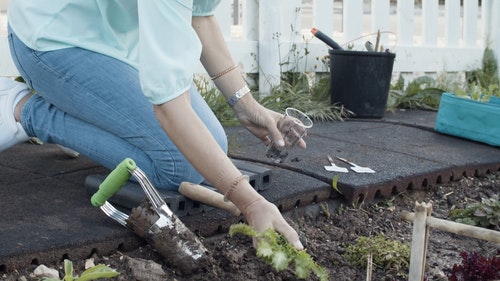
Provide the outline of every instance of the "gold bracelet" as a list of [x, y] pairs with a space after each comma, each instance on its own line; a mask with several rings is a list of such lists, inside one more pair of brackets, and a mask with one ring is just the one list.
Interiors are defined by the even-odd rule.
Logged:
[[229, 188], [225, 194], [223, 199], [225, 203], [226, 202], [229, 201], [229, 197], [230, 195], [242, 180], [246, 180], [249, 181], [249, 177], [247, 175], [243, 175], [243, 174], [234, 179]]
[[237, 67], [238, 69], [238, 65], [236, 64], [232, 66], [215, 75], [210, 77], [213, 80], [215, 80], [236, 69]]

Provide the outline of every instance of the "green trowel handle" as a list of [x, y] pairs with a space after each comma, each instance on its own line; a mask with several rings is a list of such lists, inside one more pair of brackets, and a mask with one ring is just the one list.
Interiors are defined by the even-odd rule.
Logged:
[[126, 158], [119, 164], [116, 167], [106, 178], [100, 185], [98, 190], [91, 198], [91, 202], [93, 206], [98, 207], [102, 206], [106, 201], [109, 198], [119, 191], [122, 186], [127, 182], [131, 175], [131, 172], [136, 169], [136, 164], [131, 158]]

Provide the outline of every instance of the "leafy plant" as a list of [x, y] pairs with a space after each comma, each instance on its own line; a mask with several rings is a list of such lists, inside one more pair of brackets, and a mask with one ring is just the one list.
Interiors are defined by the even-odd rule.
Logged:
[[[498, 63], [495, 57], [493, 50], [489, 48], [486, 48], [483, 53], [482, 64], [482, 68], [467, 73], [467, 81], [469, 85], [476, 85], [483, 89], [487, 89], [491, 85], [500, 85], [500, 80], [498, 74]], [[498, 86], [495, 94], [498, 95], [499, 93]]]
[[390, 240], [381, 235], [378, 235], [374, 237], [367, 237], [363, 236], [359, 237], [356, 244], [348, 245], [346, 247], [346, 251], [343, 255], [351, 264], [363, 267], [367, 267], [367, 260], [369, 255], [372, 254], [373, 263], [374, 265], [389, 270], [400, 276], [406, 277], [409, 268], [410, 252], [410, 245], [396, 240]]
[[260, 234], [249, 225], [242, 223], [231, 225], [229, 233], [232, 236], [238, 233], [250, 236], [257, 239], [257, 256], [270, 265], [278, 271], [286, 270], [292, 262], [295, 267], [295, 275], [301, 279], [307, 279], [311, 271], [321, 280], [328, 280], [328, 271], [314, 262], [312, 258], [305, 250], [299, 251], [294, 248], [284, 237], [272, 228], [270, 228]]
[[487, 258], [476, 253], [469, 253], [463, 252], [459, 255], [462, 257], [462, 265], [456, 264], [454, 265], [452, 271], [448, 276], [448, 281], [481, 281], [500, 280], [500, 250], [498, 250], [497, 255], [491, 258]]
[[467, 87], [455, 91], [455, 95], [481, 102], [488, 102], [491, 96], [495, 96], [500, 97], [500, 80], [498, 74], [498, 64], [494, 54], [490, 48], [486, 48], [483, 53], [482, 66], [480, 69], [474, 70], [467, 73]]
[[460, 90], [455, 91], [455, 96], [466, 98], [481, 102], [488, 102], [492, 96], [499, 96], [500, 98], [500, 93], [498, 84], [492, 84], [490, 85], [486, 88], [481, 87], [479, 84], [473, 84], [468, 87], [468, 91]]
[[119, 275], [120, 273], [102, 264], [97, 265], [90, 268], [84, 271], [81, 276], [73, 275], [73, 264], [71, 260], [65, 259], [64, 264], [65, 275], [63, 279], [53, 278], [43, 278], [44, 281], [85, 281], [94, 280], [102, 278], [111, 278]]
[[405, 83], [404, 78], [400, 75], [397, 82], [392, 86], [389, 92], [387, 107], [388, 111], [393, 111], [397, 108], [403, 108], [437, 110], [440, 101], [441, 95], [445, 90], [437, 85], [437, 80], [428, 76], [419, 77], [413, 80], [405, 87]]
[[483, 198], [480, 203], [475, 203], [471, 204], [464, 209], [455, 209], [450, 212], [450, 216], [451, 220], [461, 223], [480, 227], [496, 229], [500, 230], [500, 204], [499, 195], [495, 194], [490, 198]]
[[468, 98], [482, 102], [487, 102], [491, 96], [496, 96], [500, 97], [500, 80], [498, 74], [498, 64], [492, 49], [486, 48], [483, 53], [482, 66], [481, 68], [466, 73], [466, 82], [460, 82], [456, 79], [450, 78], [451, 76], [446, 73], [442, 74], [436, 79], [427, 76], [419, 77], [413, 80], [405, 87], [405, 82], [401, 75], [395, 84], [391, 86], [388, 99], [387, 108], [389, 111], [393, 111], [397, 108], [413, 108], [437, 110], [440, 101], [440, 97], [443, 92], [452, 92], [458, 96]]

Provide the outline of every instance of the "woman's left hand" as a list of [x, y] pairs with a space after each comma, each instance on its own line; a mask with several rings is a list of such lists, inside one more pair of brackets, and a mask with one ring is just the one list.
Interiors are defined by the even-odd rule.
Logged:
[[[239, 101], [233, 108], [236, 116], [242, 125], [266, 145], [267, 145], [271, 142], [271, 138], [280, 146], [284, 146], [285, 144], [281, 133], [278, 127], [279, 122], [283, 120], [283, 114], [281, 114], [266, 108], [260, 104], [250, 95], [247, 95]], [[302, 148], [306, 148], [306, 142], [301, 138], [297, 145]]]

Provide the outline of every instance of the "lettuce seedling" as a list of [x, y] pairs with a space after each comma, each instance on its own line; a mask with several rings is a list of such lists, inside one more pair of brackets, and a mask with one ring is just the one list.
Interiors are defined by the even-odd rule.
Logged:
[[230, 226], [229, 235], [232, 236], [238, 233], [250, 236], [257, 239], [256, 255], [279, 272], [286, 269], [293, 263], [295, 267], [295, 275], [300, 279], [306, 279], [312, 271], [321, 281], [325, 281], [328, 280], [328, 272], [323, 267], [319, 266], [305, 250], [298, 251], [280, 234], [271, 227], [262, 233], [258, 232], [248, 225], [243, 223], [235, 224]]
[[42, 281], [87, 281], [94, 280], [102, 278], [111, 278], [118, 275], [120, 273], [102, 264], [99, 264], [90, 268], [86, 270], [79, 276], [73, 276], [73, 263], [69, 260], [65, 258], [64, 263], [65, 275], [63, 279], [53, 278], [43, 278]]

